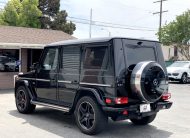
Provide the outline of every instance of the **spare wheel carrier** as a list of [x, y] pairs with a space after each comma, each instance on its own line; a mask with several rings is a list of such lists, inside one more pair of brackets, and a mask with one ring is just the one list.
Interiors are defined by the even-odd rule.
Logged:
[[134, 68], [131, 75], [131, 80], [130, 80], [132, 92], [138, 96], [142, 102], [151, 103], [155, 102], [159, 100], [163, 94], [163, 93], [168, 91], [168, 81], [166, 77], [165, 72], [161, 66], [161, 65], [156, 62], [152, 61], [145, 61], [137, 64]]

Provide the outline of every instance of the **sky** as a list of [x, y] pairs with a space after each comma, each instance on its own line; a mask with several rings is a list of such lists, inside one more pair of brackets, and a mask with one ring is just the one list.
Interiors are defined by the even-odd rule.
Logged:
[[[92, 25], [92, 30], [91, 34], [92, 38], [97, 37], [105, 37], [109, 36], [109, 32], [113, 36], [117, 36], [137, 38], [150, 39], [157, 40], [157, 36], [155, 35], [158, 29], [159, 25], [159, 15], [153, 15], [154, 12], [158, 12], [160, 7], [160, 3], [152, 3], [157, 0], [61, 0], [61, 9], [67, 11], [69, 16], [68, 20], [75, 21], [76, 26], [76, 30], [73, 35], [78, 38], [89, 38], [89, 24], [84, 24], [84, 23], [89, 23], [90, 15], [90, 10], [92, 7], [92, 20], [95, 21], [106, 22], [111, 23], [111, 27], [100, 26], [96, 26]], [[163, 10], [168, 10], [168, 12], [163, 14], [163, 19], [162, 23], [163, 25], [172, 21], [175, 20], [176, 16], [181, 14], [189, 9], [190, 9], [190, 0], [169, 0], [163, 2]], [[112, 28], [113, 24], [122, 24], [124, 29]], [[129, 28], [139, 29], [141, 30], [129, 30]], [[75, 19], [79, 17], [81, 19]], [[97, 22], [92, 23], [98, 24]], [[80, 20], [85, 19], [87, 20]]]
[[[106, 22], [109, 27], [103, 26], [98, 26], [92, 25], [91, 34], [91, 38], [98, 37], [117, 36], [137, 38], [150, 39], [157, 40], [156, 34], [158, 30], [159, 24], [159, 15], [153, 15], [154, 12], [158, 12], [160, 7], [160, 3], [152, 3], [159, 0], [60, 0], [61, 6], [61, 10], [66, 10], [68, 13], [68, 20], [73, 21], [76, 25], [76, 29], [73, 35], [78, 38], [89, 38], [89, 29], [90, 9], [92, 9], [92, 20], [100, 22], [92, 22], [97, 25], [97, 24], [101, 25], [101, 22]], [[163, 11], [168, 10], [168, 12], [163, 14], [163, 18], [162, 25], [166, 24], [174, 20], [175, 20], [176, 16], [181, 14], [189, 9], [190, 9], [190, 0], [168, 0], [163, 2]], [[1, 8], [5, 5], [1, 2], [6, 2], [9, 0], [0, 0], [0, 8]], [[112, 24], [120, 24], [125, 26], [118, 26], [123, 28], [113, 28], [115, 25]]]

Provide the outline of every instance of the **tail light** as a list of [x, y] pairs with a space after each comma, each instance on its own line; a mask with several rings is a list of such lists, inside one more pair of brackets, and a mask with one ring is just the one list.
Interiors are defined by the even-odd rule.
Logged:
[[122, 114], [124, 115], [128, 115], [128, 111], [126, 110], [124, 110]]
[[105, 101], [106, 104], [127, 104], [128, 102], [128, 97], [118, 97], [116, 98], [106, 98]]
[[106, 104], [111, 104], [112, 103], [112, 99], [108, 98], [105, 99]]
[[171, 97], [171, 93], [164, 93], [162, 96], [162, 100], [169, 100]]
[[116, 98], [115, 99], [115, 103], [118, 104], [127, 104], [128, 102], [128, 97], [118, 97]]

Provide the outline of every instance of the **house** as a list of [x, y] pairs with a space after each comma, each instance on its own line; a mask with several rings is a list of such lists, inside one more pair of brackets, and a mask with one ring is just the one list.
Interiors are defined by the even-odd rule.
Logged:
[[7, 89], [12, 88], [14, 87], [13, 80], [13, 76], [19, 72], [26, 72], [30, 70], [30, 67], [33, 63], [38, 62], [39, 59], [43, 48], [46, 45], [53, 42], [67, 40], [72, 39], [76, 39], [76, 38], [72, 36], [61, 31], [52, 30], [44, 29], [28, 28], [22, 27], [4, 26], [0, 26], [0, 89]]
[[[167, 61], [184, 60], [186, 60], [186, 58], [180, 53], [180, 49], [177, 48], [177, 47], [170, 45], [172, 46], [162, 46], [163, 56], [164, 54], [164, 60]], [[189, 48], [189, 55], [190, 53], [190, 46]]]

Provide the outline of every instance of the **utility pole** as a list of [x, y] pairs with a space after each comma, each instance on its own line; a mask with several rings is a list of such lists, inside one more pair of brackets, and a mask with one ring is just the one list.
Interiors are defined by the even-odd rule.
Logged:
[[100, 29], [103, 30], [104, 30], [108, 32], [108, 36], [111, 37], [111, 33], [108, 29], [102, 28]]
[[90, 10], [90, 17], [89, 30], [89, 38], [91, 38], [91, 34], [92, 26], [92, 7]]
[[155, 16], [155, 14], [159, 14], [160, 15], [159, 22], [159, 41], [161, 41], [162, 33], [162, 14], [166, 12], [168, 12], [168, 10], [164, 11], [163, 10], [163, 2], [168, 0], [158, 0], [160, 1], [156, 1], [152, 3], [160, 3], [160, 11], [158, 12], [153, 13]]

